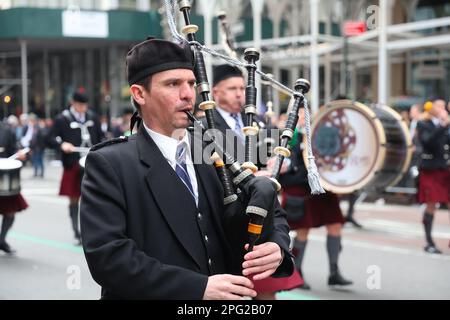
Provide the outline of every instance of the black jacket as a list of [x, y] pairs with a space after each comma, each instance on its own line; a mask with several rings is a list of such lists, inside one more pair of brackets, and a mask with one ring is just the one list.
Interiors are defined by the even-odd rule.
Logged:
[[[87, 158], [81, 198], [81, 230], [85, 255], [93, 278], [102, 285], [102, 298], [160, 299], [202, 299], [209, 275], [219, 273], [240, 273], [241, 256], [237, 256], [247, 238], [246, 232], [248, 217], [240, 211], [226, 210], [223, 205], [223, 190], [213, 166], [205, 164], [195, 164], [199, 189], [199, 206], [197, 207], [188, 191], [151, 138], [141, 126], [138, 133], [130, 137], [104, 143], [92, 149]], [[273, 233], [266, 239], [277, 243], [285, 252], [285, 256], [289, 256], [289, 231], [284, 212], [276, 203]], [[285, 259], [277, 271], [278, 276], [289, 276], [293, 270], [292, 259]], [[194, 148], [201, 147], [201, 142], [192, 144]], [[235, 240], [240, 236], [242, 241]]]
[[[65, 110], [62, 114], [58, 115], [52, 127], [47, 134], [46, 140], [49, 147], [59, 149], [61, 144], [64, 142], [68, 142], [76, 146], [80, 146], [82, 142], [81, 132], [81, 128], [71, 128], [71, 123], [77, 123], [76, 119], [69, 110]], [[92, 121], [93, 125], [88, 128], [92, 145], [95, 145], [104, 139], [104, 134], [101, 129], [100, 123], [97, 116], [93, 112], [89, 111], [86, 114], [86, 121]], [[68, 168], [78, 161], [80, 157], [79, 153], [75, 153], [67, 154], [62, 152], [62, 160], [64, 168]]]
[[420, 168], [426, 170], [446, 169], [450, 164], [450, 149], [449, 127], [448, 125], [444, 127], [439, 125], [435, 126], [431, 119], [418, 122], [417, 129], [418, 137], [423, 149], [422, 150]]
[[15, 135], [9, 127], [4, 124], [0, 122], [0, 158], [6, 158], [12, 155], [16, 152], [17, 149], [16, 144], [16, 139]]
[[303, 155], [303, 135], [299, 131], [297, 141], [299, 141], [291, 150], [291, 154], [290, 158], [291, 162], [290, 166], [287, 172], [280, 175], [279, 180], [280, 184], [284, 187], [299, 186], [305, 188], [309, 188], [308, 180], [307, 176], [308, 174], [307, 169], [304, 162]]
[[[237, 160], [241, 164], [245, 162], [245, 144], [228, 125], [219, 112], [215, 109], [213, 109], [214, 125], [217, 130], [223, 134], [218, 138], [223, 144], [225, 150]], [[257, 161], [256, 166], [260, 168], [265, 166], [268, 157], [266, 155], [271, 152], [270, 145], [267, 145], [265, 141], [271, 134], [271, 130], [276, 128], [267, 125], [264, 120], [257, 115], [255, 121], [256, 121], [260, 130], [258, 135], [257, 150]], [[201, 119], [204, 128], [208, 128], [207, 121], [205, 117]], [[242, 111], [241, 116], [245, 124], [245, 113]], [[264, 151], [259, 148], [265, 147]], [[275, 140], [279, 136], [274, 136]], [[267, 131], [262, 130], [267, 128]]]
[[40, 128], [37, 124], [33, 127], [29, 127], [29, 130], [34, 130], [32, 138], [30, 141], [30, 145], [29, 146], [32, 152], [34, 153], [38, 153], [43, 152], [46, 146], [45, 139], [45, 128]]

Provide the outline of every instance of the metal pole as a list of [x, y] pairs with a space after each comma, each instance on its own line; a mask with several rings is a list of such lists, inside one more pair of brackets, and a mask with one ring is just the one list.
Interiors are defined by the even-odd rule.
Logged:
[[43, 78], [44, 84], [44, 94], [45, 114], [45, 118], [49, 119], [51, 118], [50, 105], [49, 96], [50, 82], [49, 61], [49, 57], [48, 50], [44, 48], [43, 61], [43, 74], [44, 80]]
[[[211, 47], [213, 41], [212, 28], [212, 12], [209, 13], [205, 15], [204, 14], [205, 32], [205, 44], [207, 47]], [[212, 79], [213, 75], [212, 63], [210, 55], [206, 55], [205, 60], [206, 68], [208, 76], [208, 79]]]
[[[257, 51], [261, 53], [262, 26], [262, 13], [264, 4], [264, 0], [251, 0], [252, 7], [253, 13], [253, 35], [254, 47]], [[260, 108], [262, 95], [261, 94], [261, 82], [259, 77], [256, 77], [256, 83], [255, 83], [257, 90], [257, 110], [259, 114], [261, 112]], [[257, 63], [257, 68], [261, 70], [261, 58]]]
[[[202, 15], [203, 13], [204, 21], [204, 43], [207, 47], [211, 47], [213, 43], [212, 21], [216, 4], [216, 0], [200, 0], [201, 10]], [[210, 55], [205, 55], [205, 63], [208, 79], [212, 79], [213, 72], [212, 71], [212, 61]]]
[[[279, 116], [281, 111], [280, 104], [280, 95], [276, 90], [274, 93], [274, 102], [273, 100], [274, 106], [274, 111], [277, 116]], [[281, 71], [279, 66], [276, 62], [273, 67], [273, 71], [274, 77], [275, 79], [280, 80], [281, 78]]]
[[[331, 99], [331, 80], [332, 74], [331, 53], [327, 53], [324, 58], [324, 95], [325, 93], [324, 102], [326, 103], [330, 101]], [[332, 8], [331, 4], [327, 12], [327, 20], [325, 26], [326, 31], [324, 32], [328, 35], [332, 35], [331, 16], [331, 6]], [[330, 2], [327, 3], [330, 4]]]
[[387, 0], [379, 0], [380, 9], [379, 12], [379, 45], [378, 78], [378, 102], [382, 104], [387, 104], [387, 85], [388, 81], [387, 76], [387, 17]]
[[343, 38], [344, 40], [343, 52], [344, 64], [344, 95], [348, 98], [350, 97], [349, 82], [349, 72], [348, 49], [348, 38], [345, 34]]
[[317, 50], [317, 40], [319, 32], [319, 19], [318, 12], [319, 0], [310, 0], [310, 8], [311, 36], [311, 92], [311, 107], [312, 115], [318, 111], [320, 103], [319, 98], [320, 100], [319, 91], [320, 93], [319, 82], [319, 58]]
[[27, 44], [25, 40], [21, 40], [20, 42], [21, 52], [21, 63], [22, 93], [22, 108], [23, 106], [22, 112], [24, 113], [28, 113], [29, 109], [28, 104], [28, 85], [27, 81], [28, 77], [27, 62]]
[[117, 47], [113, 45], [109, 49], [109, 79], [111, 87], [111, 91], [110, 96], [111, 96], [110, 105], [110, 117], [116, 117], [119, 115], [120, 93], [120, 89], [118, 63], [117, 64], [118, 58], [118, 51]]
[[94, 66], [94, 54], [93, 49], [86, 49], [85, 52], [85, 80], [84, 85], [86, 86], [88, 97], [89, 97], [90, 107], [95, 109], [96, 113], [98, 110], [96, 109], [100, 107], [96, 104], [95, 98], [97, 97], [97, 93], [93, 91], [95, 87], [94, 80], [94, 73], [95, 75]]

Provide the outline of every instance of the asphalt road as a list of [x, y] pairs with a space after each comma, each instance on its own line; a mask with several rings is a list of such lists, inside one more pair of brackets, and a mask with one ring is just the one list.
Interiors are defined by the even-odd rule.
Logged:
[[[296, 289], [278, 294], [277, 299], [298, 300], [342, 299], [450, 299], [450, 250], [449, 246], [450, 232], [448, 211], [438, 210], [433, 231], [438, 246], [445, 252], [441, 255], [431, 255], [423, 252], [423, 233], [420, 221], [421, 209], [417, 206], [395, 206], [391, 205], [362, 203], [357, 206], [355, 216], [364, 226], [362, 230], [347, 225], [343, 231], [343, 249], [339, 263], [344, 276], [354, 281], [354, 285], [344, 289], [331, 289], [327, 286], [328, 266], [325, 243], [326, 233], [324, 228], [316, 229], [311, 232], [305, 255], [303, 268], [305, 277], [313, 290], [307, 291]], [[16, 255], [10, 257], [0, 252], [0, 299], [61, 299], [65, 300], [96, 299], [100, 298], [100, 288], [91, 277], [81, 248], [75, 245], [68, 212], [68, 199], [57, 196], [62, 168], [58, 165], [47, 163], [46, 178], [33, 178], [31, 168], [25, 167], [22, 171], [22, 183], [23, 193], [30, 206], [25, 212], [16, 215], [16, 221], [8, 237], [9, 243], [18, 251]], [[347, 203], [342, 203], [343, 210]]]

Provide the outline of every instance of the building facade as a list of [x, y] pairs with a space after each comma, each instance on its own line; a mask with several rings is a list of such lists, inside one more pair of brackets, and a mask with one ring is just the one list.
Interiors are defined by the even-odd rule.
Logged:
[[[199, 40], [218, 50], [223, 50], [220, 28], [216, 15], [219, 10], [226, 10], [231, 33], [235, 38], [238, 53], [242, 53], [245, 48], [255, 46], [261, 51], [261, 65], [264, 71], [273, 73], [277, 79], [289, 86], [300, 76], [312, 80], [312, 101], [317, 106], [343, 95], [362, 102], [379, 102], [382, 95], [386, 103], [393, 104], [405, 96], [421, 99], [437, 96], [450, 100], [450, 40], [448, 36], [450, 27], [450, 0], [433, 1], [374, 0], [193, 0], [193, 22], [200, 26]], [[65, 107], [72, 92], [79, 88], [85, 88], [93, 107], [98, 113], [113, 116], [119, 115], [122, 109], [129, 106], [129, 95], [125, 72], [125, 56], [130, 47], [150, 35], [171, 38], [161, 0], [0, 0], [0, 97], [7, 95], [12, 98], [6, 106], [3, 97], [0, 101], [7, 113], [35, 112], [43, 117], [51, 117]], [[344, 37], [343, 26], [346, 21], [363, 22], [366, 32], [355, 36]], [[288, 97], [281, 93], [276, 98], [277, 111], [282, 111], [287, 107]], [[380, 23], [386, 19], [385, 40], [381, 42], [382, 30]], [[208, 60], [208, 64], [220, 62], [216, 60]]]

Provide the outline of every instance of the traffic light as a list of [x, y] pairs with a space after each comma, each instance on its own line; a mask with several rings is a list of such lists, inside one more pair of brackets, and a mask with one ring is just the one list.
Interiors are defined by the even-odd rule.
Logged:
[[11, 101], [11, 97], [8, 95], [4, 96], [4, 99], [3, 99], [6, 104], [9, 104]]

